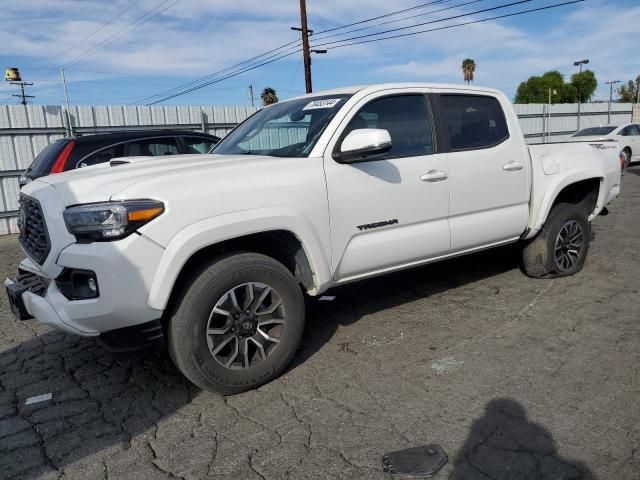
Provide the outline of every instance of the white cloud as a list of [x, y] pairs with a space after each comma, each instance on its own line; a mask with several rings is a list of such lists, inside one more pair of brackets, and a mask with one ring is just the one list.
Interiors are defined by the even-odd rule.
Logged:
[[[313, 63], [319, 73], [331, 71], [335, 83], [342, 78], [355, 78], [357, 83], [390, 80], [413, 80], [461, 82], [460, 61], [467, 57], [475, 58], [477, 83], [503, 89], [512, 94], [518, 83], [529, 76], [553, 69], [572, 74], [572, 60], [588, 57], [600, 81], [631, 78], [639, 73], [628, 69], [639, 67], [635, 38], [640, 20], [640, 6], [621, 11], [606, 0], [592, 0], [574, 8], [550, 11], [559, 26], [549, 30], [536, 31], [524, 24], [505, 21], [489, 22], [382, 42], [335, 49]], [[299, 23], [298, 3], [293, 0], [262, 1], [254, 0], [182, 0], [166, 12], [115, 42], [98, 48], [80, 63], [70, 67], [72, 81], [97, 80], [119, 76], [131, 82], [138, 75], [154, 75], [175, 78], [178, 84], [212, 72], [298, 38], [289, 28]], [[38, 86], [54, 88], [57, 64], [67, 62], [103, 41], [111, 38], [137, 18], [160, 4], [162, 0], [141, 0], [114, 22], [80, 45], [73, 46], [131, 4], [133, 0], [30, 0], [26, 2], [4, 2], [0, 14], [0, 55], [25, 60], [24, 75], [44, 76]], [[385, 0], [308, 0], [310, 27], [317, 31], [394, 10], [414, 6], [419, 0], [403, 0], [390, 3]], [[462, 10], [454, 9], [435, 15], [440, 18]], [[86, 74], [83, 70], [108, 72], [104, 74]], [[0, 93], [8, 92], [8, 86], [0, 84]], [[172, 4], [176, 0], [168, 0], [161, 8]], [[60, 58], [60, 54], [71, 47], [70, 52]], [[400, 21], [390, 27], [407, 25]], [[322, 41], [312, 38], [312, 44]]]

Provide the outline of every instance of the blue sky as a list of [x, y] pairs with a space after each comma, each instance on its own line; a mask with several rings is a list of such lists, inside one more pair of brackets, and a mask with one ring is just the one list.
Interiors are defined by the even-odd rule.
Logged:
[[[35, 83], [29, 93], [36, 95], [35, 103], [60, 104], [64, 97], [57, 66], [65, 63], [71, 104], [128, 104], [214, 72], [299, 38], [299, 33], [290, 30], [290, 26], [299, 24], [298, 0], [110, 0], [32, 0], [21, 2], [1, 0], [0, 21], [2, 67], [19, 66], [24, 79]], [[584, 2], [536, 13], [385, 41], [329, 50], [328, 54], [313, 56], [314, 91], [345, 85], [394, 81], [462, 82], [461, 61], [469, 56], [477, 61], [476, 84], [499, 88], [512, 97], [520, 81], [555, 68], [568, 76], [575, 72], [572, 61], [588, 57], [600, 83], [595, 99], [608, 98], [607, 80], [627, 80], [640, 75], [640, 54], [637, 46], [640, 0], [588, 0]], [[294, 55], [173, 100], [167, 104], [208, 104], [221, 105], [248, 104], [248, 84], [253, 83], [256, 94], [267, 85], [276, 89], [281, 99], [305, 93], [301, 54]], [[318, 31], [430, 2], [427, 0], [358, 0], [308, 0], [309, 27]], [[411, 14], [426, 14], [420, 18], [393, 23], [381, 28], [392, 28], [464, 14], [517, 0], [479, 0], [465, 6], [470, 0], [430, 0], [436, 4], [383, 20], [398, 20]], [[431, 28], [563, 2], [563, 0], [532, 0], [517, 6], [421, 27]], [[13, 87], [0, 83], [0, 103], [15, 103]], [[372, 28], [329, 40], [377, 32]], [[149, 21], [128, 26], [146, 13]], [[122, 12], [121, 16], [107, 25], [102, 25]], [[447, 11], [428, 13], [450, 7]]]

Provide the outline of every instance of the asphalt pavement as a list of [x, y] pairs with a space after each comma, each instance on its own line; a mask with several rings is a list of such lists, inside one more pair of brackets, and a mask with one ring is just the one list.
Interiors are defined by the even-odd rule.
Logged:
[[[111, 354], [95, 341], [57, 332], [31, 321], [21, 322], [12, 319], [5, 295], [0, 295], [0, 478], [227, 479], [390, 479], [382, 470], [381, 457], [386, 452], [426, 444], [440, 444], [450, 459], [435, 479], [640, 479], [640, 192], [640, 167], [632, 167], [624, 177], [622, 195], [593, 223], [595, 238], [583, 273], [554, 281], [525, 278], [518, 268], [517, 248], [503, 248], [347, 286], [333, 291], [334, 301], [309, 300], [305, 340], [292, 365], [282, 377], [255, 391], [225, 398], [190, 386], [163, 353]], [[21, 256], [15, 236], [0, 237], [0, 276], [13, 275]]]

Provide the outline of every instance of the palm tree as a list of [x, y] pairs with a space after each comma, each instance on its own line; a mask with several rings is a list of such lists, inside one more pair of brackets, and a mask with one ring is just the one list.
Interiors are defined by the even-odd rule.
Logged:
[[462, 64], [462, 68], [464, 79], [468, 84], [474, 80], [474, 74], [476, 67], [475, 60], [468, 58], [463, 60]]
[[261, 99], [264, 106], [265, 106], [277, 103], [279, 100], [276, 93], [275, 89], [274, 89], [270, 87], [265, 87], [261, 93]]

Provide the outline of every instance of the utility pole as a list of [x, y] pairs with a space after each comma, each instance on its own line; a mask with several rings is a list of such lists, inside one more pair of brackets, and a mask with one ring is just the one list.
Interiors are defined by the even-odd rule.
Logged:
[[302, 46], [305, 75], [305, 85], [307, 94], [312, 93], [311, 64], [311, 53], [322, 54], [327, 54], [327, 49], [318, 49], [310, 50], [309, 43], [309, 36], [313, 34], [313, 30], [308, 29], [306, 9], [306, 0], [300, 0], [301, 27], [291, 27], [292, 30], [299, 31], [301, 32], [302, 40]]
[[580, 130], [581, 106], [581, 97], [582, 75], [582, 66], [589, 63], [589, 59], [586, 59], [574, 62], [574, 66], [579, 66], [579, 70], [578, 93], [578, 107], [577, 126], [577, 130]]
[[67, 86], [66, 79], [63, 67], [60, 66], [61, 77], [62, 79], [65, 99], [66, 107], [66, 115], [68, 127], [69, 135], [73, 138], [73, 128], [71, 120], [69, 100]]
[[615, 80], [617, 81], [604, 82], [609, 85], [610, 85], [610, 93], [608, 105], [608, 122], [606, 123], [610, 124], [611, 122], [611, 107], [613, 91], [613, 85], [622, 82], [619, 80]]
[[255, 100], [254, 96], [253, 85], [251, 84], [250, 83], [248, 88], [249, 90], [249, 97], [251, 102], [251, 106], [254, 107], [255, 107]]
[[306, 7], [306, 0], [300, 0], [301, 28], [295, 27], [291, 27], [292, 30], [301, 31], [302, 43], [305, 77], [306, 94], [312, 93], [311, 66], [311, 60], [309, 46], [309, 35], [313, 33], [313, 31], [308, 29]]
[[34, 83], [21, 81], [19, 82], [10, 82], [10, 84], [15, 85], [19, 85], [21, 89], [21, 93], [19, 94], [13, 94], [12, 96], [21, 98], [21, 104], [23, 105], [27, 105], [27, 99], [30, 98], [35, 98], [35, 96], [25, 94], [25, 86], [32, 86], [33, 84]]

